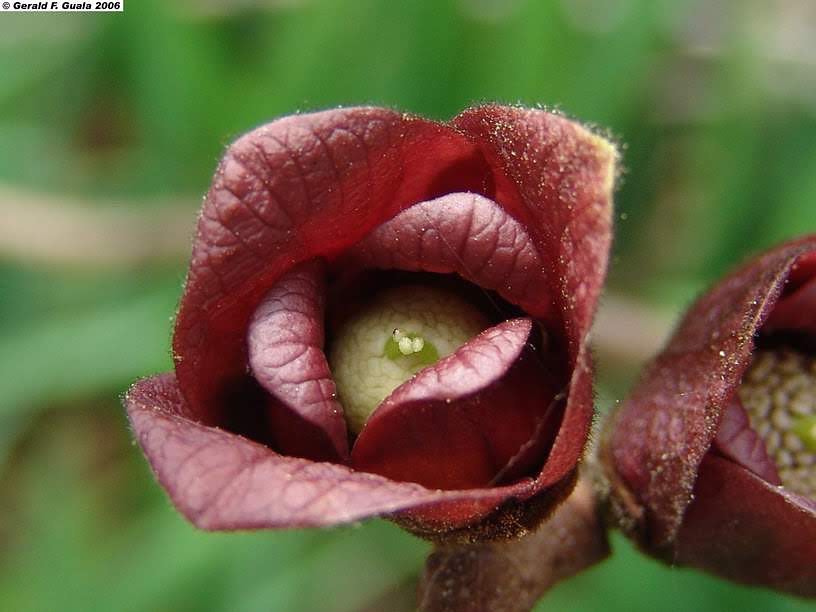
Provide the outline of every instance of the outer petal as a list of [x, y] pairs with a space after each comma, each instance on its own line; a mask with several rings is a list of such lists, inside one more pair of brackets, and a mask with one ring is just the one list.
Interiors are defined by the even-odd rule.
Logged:
[[816, 502], [808, 502], [774, 486], [732, 462], [714, 455], [707, 455], [702, 462], [694, 491], [696, 497], [689, 507], [677, 539], [677, 562], [696, 566], [748, 584], [761, 584], [803, 596], [816, 597]]
[[246, 349], [244, 338], [250, 316], [261, 299], [281, 274], [298, 262], [321, 256], [331, 257], [349, 247], [382, 222], [410, 204], [453, 191], [473, 190], [492, 195], [491, 175], [481, 154], [470, 140], [444, 126], [385, 109], [352, 108], [284, 118], [254, 130], [231, 145], [220, 164], [201, 211], [188, 277], [177, 320], [173, 343], [179, 382], [192, 415], [213, 425], [223, 421], [226, 404], [239, 411], [238, 396], [245, 379]]
[[[727, 400], [731, 399], [750, 361], [755, 337], [777, 302], [794, 264], [808, 253], [816, 252], [816, 235], [782, 245], [762, 255], [724, 279], [690, 308], [668, 345], [644, 373], [630, 397], [610, 419], [600, 453], [612, 484], [613, 500], [625, 526], [649, 550], [673, 562], [682, 561], [712, 569], [734, 579], [784, 588], [801, 591], [800, 577], [814, 575], [802, 566], [787, 565], [785, 569], [772, 565], [786, 549], [802, 556], [805, 545], [811, 565], [816, 558], [816, 538], [794, 548], [787, 532], [789, 525], [814, 520], [805, 510], [804, 498], [786, 494], [752, 473], [751, 469], [763, 471], [760, 464], [740, 465], [733, 453], [730, 460], [708, 452], [722, 422]], [[684, 521], [687, 515], [711, 534], [719, 523], [716, 539], [698, 551], [694, 547], [703, 545], [702, 536], [692, 535], [693, 524]], [[730, 561], [718, 554], [706, 561], [704, 557], [715, 548], [729, 549]], [[758, 567], [761, 557], [755, 552], [764, 547], [768, 552], [767, 564]], [[716, 502], [700, 497], [719, 489]], [[733, 510], [733, 523], [726, 528], [726, 515]], [[726, 420], [726, 439], [733, 424]], [[765, 571], [767, 579], [758, 578]]]
[[430, 490], [412, 483], [396, 482], [376, 475], [354, 471], [342, 465], [316, 462], [277, 454], [269, 448], [238, 435], [191, 420], [175, 378], [172, 374], [164, 374], [137, 382], [126, 395], [125, 402], [134, 433], [158, 479], [179, 511], [200, 528], [217, 530], [330, 526], [379, 515], [388, 515], [409, 510], [424, 517], [423, 525], [431, 530], [435, 525], [449, 529], [465, 526], [481, 519], [509, 500], [529, 496], [529, 484], [462, 491]]
[[546, 111], [489, 105], [465, 111], [450, 123], [479, 143], [482, 152], [496, 172], [494, 199], [522, 223], [535, 242], [549, 275], [549, 290], [555, 302], [555, 321], [546, 328], [563, 334], [572, 373], [563, 421], [548, 461], [536, 482], [537, 488], [543, 488], [568, 474], [580, 457], [587, 437], [592, 416], [591, 364], [587, 344], [588, 334], [607, 267], [612, 225], [612, 194], [617, 153], [611, 144], [578, 124]]
[[549, 273], [552, 294], [557, 306], [560, 326], [569, 343], [572, 359], [577, 360], [589, 329], [605, 276], [612, 235], [612, 195], [617, 154], [613, 146], [581, 125], [554, 114], [539, 110], [490, 105], [465, 111], [450, 123], [479, 143], [482, 151], [496, 172], [496, 193], [494, 199], [520, 221], [532, 237]]

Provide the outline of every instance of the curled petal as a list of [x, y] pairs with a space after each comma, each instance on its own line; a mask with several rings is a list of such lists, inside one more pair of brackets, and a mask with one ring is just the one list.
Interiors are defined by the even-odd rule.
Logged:
[[277, 454], [268, 447], [227, 431], [191, 420], [175, 378], [171, 373], [138, 381], [126, 394], [125, 403], [133, 431], [158, 479], [179, 511], [198, 527], [210, 530], [316, 527], [352, 522], [371, 517], [409, 511], [429, 517], [425, 524], [451, 529], [462, 528], [483, 518], [509, 500], [530, 497], [530, 487], [524, 484], [463, 491], [433, 491], [414, 483], [394, 482], [378, 475], [355, 471], [343, 465], [311, 461]]
[[394, 480], [418, 482], [430, 488], [461, 489], [489, 486], [507, 467], [518, 473], [543, 463], [543, 457], [557, 423], [554, 377], [544, 369], [527, 345], [533, 324], [528, 318], [508, 321], [490, 328], [447, 357], [424, 369], [393, 392], [370, 417], [354, 445], [351, 462], [357, 469], [381, 474]]
[[[336, 391], [324, 350], [324, 316], [325, 304], [323, 275], [319, 262], [308, 262], [286, 273], [263, 299], [250, 322], [247, 339], [250, 365], [254, 377], [271, 396], [268, 401], [275, 446], [280, 451], [291, 455], [330, 460], [346, 460], [348, 456], [348, 438], [342, 408], [336, 398]], [[326, 447], [334, 451], [327, 454]]]
[[471, 193], [455, 193], [411, 206], [376, 229], [350, 250], [347, 258], [357, 266], [457, 274], [483, 288], [493, 290], [509, 301], [521, 307], [529, 315], [543, 319], [549, 318], [553, 308], [550, 293], [541, 289], [552, 284], [535, 246], [523, 226], [496, 203], [480, 195]]
[[738, 397], [734, 395], [729, 402], [723, 413], [714, 443], [717, 450], [737, 463], [750, 470], [771, 484], [779, 485], [781, 482], [776, 465], [769, 456], [763, 440], [751, 426], [748, 416]]
[[749, 364], [754, 347], [754, 338], [779, 297], [791, 267], [801, 255], [816, 248], [816, 239], [810, 238], [784, 245], [753, 261], [727, 278], [698, 300], [687, 313], [665, 349], [645, 371], [632, 394], [610, 420], [605, 452], [611, 478], [617, 482], [616, 491], [631, 491], [645, 513], [642, 537], [657, 548], [671, 546], [691, 498], [698, 467], [716, 435], [726, 403], [730, 399]]
[[478, 143], [481, 152], [496, 171], [494, 200], [520, 221], [532, 238], [552, 282], [548, 288], [555, 304], [554, 322], [548, 322], [547, 329], [565, 342], [571, 372], [563, 421], [548, 460], [536, 483], [541, 486], [569, 473], [581, 455], [592, 418], [591, 361], [587, 345], [587, 339], [606, 270], [612, 233], [612, 199], [617, 153], [613, 145], [581, 126], [562, 117], [541, 110], [489, 105], [464, 111], [450, 123]]

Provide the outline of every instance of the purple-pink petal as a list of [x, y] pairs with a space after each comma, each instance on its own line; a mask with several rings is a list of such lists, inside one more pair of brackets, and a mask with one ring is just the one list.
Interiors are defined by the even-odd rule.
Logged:
[[771, 484], [779, 485], [781, 482], [776, 465], [769, 456], [764, 441], [752, 427], [747, 414], [738, 397], [735, 394], [727, 404], [722, 414], [721, 419], [714, 442], [714, 446], [720, 453], [753, 472]]
[[519, 306], [529, 315], [542, 319], [552, 318], [553, 304], [551, 294], [541, 289], [552, 284], [536, 247], [522, 225], [492, 200], [473, 193], [453, 193], [428, 201], [415, 204], [381, 225], [348, 251], [343, 263], [362, 267], [443, 273], [456, 273], [463, 278], [485, 289], [493, 290], [510, 302]]
[[[283, 275], [263, 299], [253, 315], [248, 330], [247, 339], [249, 364], [254, 378], [270, 394], [268, 409], [277, 450], [284, 453], [308, 458], [345, 461], [348, 457], [348, 439], [343, 410], [336, 398], [336, 389], [324, 351], [325, 287], [321, 262], [313, 261], [302, 264]], [[333, 449], [333, 453], [320, 452], [325, 448]]]
[[464, 489], [488, 486], [513, 462], [514, 472], [521, 473], [543, 463], [548, 445], [541, 443], [543, 439], [550, 443], [557, 422], [556, 373], [547, 371], [529, 344], [533, 323], [528, 319], [516, 319], [499, 324], [481, 333], [452, 354], [420, 372], [395, 390], [372, 414], [356, 441], [352, 453], [352, 464], [355, 468], [384, 475], [394, 480], [419, 482], [430, 488]]

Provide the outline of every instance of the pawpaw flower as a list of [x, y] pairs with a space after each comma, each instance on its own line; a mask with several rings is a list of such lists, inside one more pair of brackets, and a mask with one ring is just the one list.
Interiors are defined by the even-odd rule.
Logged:
[[545, 515], [571, 491], [592, 416], [592, 375], [586, 339], [606, 269], [611, 232], [611, 201], [616, 153], [613, 146], [584, 127], [552, 113], [512, 107], [488, 106], [467, 110], [446, 124], [379, 108], [348, 108], [282, 118], [242, 136], [226, 150], [203, 204], [173, 338], [175, 371], [138, 381], [124, 400], [133, 430], [158, 479], [178, 509], [199, 528], [219, 530], [324, 526], [388, 515], [420, 535], [465, 539], [516, 533]]
[[691, 307], [664, 350], [645, 371], [630, 397], [610, 419], [601, 453], [612, 486], [613, 506], [625, 530], [637, 539], [642, 547], [671, 563], [694, 566], [746, 584], [761, 585], [804, 596], [816, 597], [816, 235], [781, 245], [751, 261], [716, 285]]

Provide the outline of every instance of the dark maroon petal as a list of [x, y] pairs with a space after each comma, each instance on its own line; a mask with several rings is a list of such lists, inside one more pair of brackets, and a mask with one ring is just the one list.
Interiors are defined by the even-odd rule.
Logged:
[[556, 303], [573, 360], [577, 358], [589, 329], [605, 276], [612, 233], [612, 192], [615, 175], [616, 152], [613, 146], [581, 125], [554, 114], [534, 109], [490, 105], [466, 110], [450, 123], [478, 142], [485, 157], [497, 171], [495, 200], [522, 224], [532, 238], [543, 260], [552, 284], [548, 288]]
[[519, 306], [529, 315], [543, 319], [552, 318], [553, 297], [546, 288], [554, 285], [549, 278], [537, 250], [523, 226], [493, 201], [474, 193], [452, 193], [430, 201], [413, 205], [379, 227], [348, 251], [348, 263], [361, 267], [444, 273], [453, 272], [483, 288], [493, 290], [509, 301]]
[[[255, 378], [280, 405], [270, 407], [273, 412], [277, 409], [288, 410], [292, 415], [287, 421], [286, 416], [272, 417], [284, 431], [272, 432], [278, 451], [308, 458], [345, 461], [348, 457], [348, 442], [346, 426], [342, 408], [336, 398], [336, 391], [324, 350], [324, 327], [325, 293], [323, 271], [320, 262], [313, 261], [302, 264], [283, 275], [264, 298], [251, 319], [247, 339], [250, 367]], [[298, 436], [298, 426], [304, 421], [313, 427], [304, 426]], [[335, 452], [327, 455], [325, 450], [327, 443]]]
[[816, 253], [809, 253], [801, 257], [792, 268], [789, 279], [782, 296], [775, 306], [765, 325], [764, 329], [768, 331], [801, 331], [816, 337], [816, 291]]
[[234, 396], [245, 378], [246, 350], [245, 340], [248, 321], [263, 296], [286, 270], [299, 262], [322, 256], [331, 258], [351, 246], [377, 226], [411, 204], [453, 191], [479, 191], [492, 196], [491, 172], [473, 142], [445, 126], [386, 109], [352, 108], [286, 117], [252, 131], [231, 145], [218, 167], [201, 212], [185, 292], [181, 302], [173, 341], [177, 376], [190, 410], [202, 422], [221, 424], [226, 404], [237, 410]]
[[451, 489], [479, 488], [490, 485], [514, 457], [524, 452], [523, 465], [514, 466], [517, 472], [542, 464], [546, 448], [538, 439], [548, 433], [543, 424], [557, 407], [553, 399], [557, 392], [554, 373], [547, 372], [528, 344], [533, 323], [528, 319], [518, 319], [505, 322], [488, 329], [447, 357], [421, 371], [394, 391], [372, 414], [355, 443], [352, 453], [352, 465], [358, 469], [383, 475], [397, 481], [418, 482], [430, 488]]
[[463, 527], [484, 518], [508, 499], [529, 497], [529, 486], [519, 485], [462, 491], [433, 491], [412, 483], [398, 483], [376, 475], [352, 470], [342, 465], [315, 462], [277, 454], [269, 448], [232, 433], [191, 420], [174, 375], [164, 374], [137, 382], [126, 395], [125, 402], [133, 431], [158, 479], [179, 511], [200, 528], [212, 530], [311, 527], [328, 526], [409, 510], [425, 519], [427, 525], [449, 529]]
[[783, 245], [754, 260], [725, 279], [697, 301], [687, 313], [666, 348], [646, 370], [630, 397], [612, 417], [604, 453], [617, 492], [637, 505], [636, 513], [644, 513], [641, 537], [657, 548], [670, 546], [676, 536], [686, 508], [691, 500], [698, 467], [715, 436], [724, 410], [750, 362], [755, 336], [779, 297], [792, 265], [802, 254], [816, 250], [816, 236]]
[[694, 490], [694, 500], [689, 506], [677, 539], [677, 555], [673, 561], [706, 569], [740, 582], [765, 585], [802, 596], [816, 597], [816, 502], [807, 503], [803, 499], [769, 483], [729, 460], [709, 454], [702, 461]]
[[532, 609], [536, 601], [555, 584], [604, 559], [610, 553], [605, 530], [596, 507], [591, 485], [580, 481], [574, 491], [544, 524], [535, 531], [517, 540], [472, 544], [438, 546], [428, 559], [420, 586], [419, 609], [423, 612], [525, 612]]
[[774, 461], [769, 456], [763, 440], [751, 426], [748, 416], [737, 395], [734, 395], [727, 404], [723, 412], [714, 442], [714, 446], [720, 453], [753, 472], [771, 484], [777, 485], [782, 484]]
[[[364, 511], [352, 504], [351, 514], [359, 516], [399, 511], [421, 527], [453, 529], [476, 522], [501, 507], [503, 511], [542, 495], [557, 500], [569, 489], [587, 436], [592, 414], [591, 366], [586, 341], [605, 270], [611, 234], [611, 197], [616, 153], [610, 145], [578, 125], [546, 112], [489, 106], [464, 113], [448, 127], [385, 109], [367, 108], [341, 109], [281, 119], [245, 135], [229, 148], [219, 166], [201, 212], [190, 269], [175, 328], [173, 347], [181, 399], [174, 404], [175, 415], [197, 425], [190, 430], [247, 441], [209, 426], [231, 427], [261, 406], [254, 381], [247, 372], [247, 330], [253, 311], [280, 277], [299, 263], [320, 257], [330, 263], [380, 225], [412, 205], [455, 192], [474, 192], [492, 200], [526, 229], [540, 257], [547, 281], [530, 300], [553, 305], [543, 318], [555, 346], [568, 355], [562, 367], [569, 384], [561, 425], [545, 464], [534, 482], [465, 491], [423, 492], [422, 500], [375, 504]], [[300, 417], [277, 400], [268, 406], [275, 431], [287, 437], [297, 431]], [[237, 508], [230, 524], [275, 525], [274, 521]], [[312, 519], [315, 525], [347, 520], [339, 509], [333, 518]], [[260, 440], [249, 427], [239, 429]]]
[[583, 450], [591, 422], [593, 409], [591, 361], [587, 345], [587, 338], [607, 267], [612, 225], [612, 192], [615, 175], [616, 151], [612, 145], [581, 126], [562, 117], [539, 110], [489, 105], [464, 111], [450, 123], [479, 143], [482, 153], [496, 172], [494, 200], [521, 223], [533, 240], [551, 283], [547, 289], [555, 304], [554, 321], [547, 321], [547, 332], [560, 335], [567, 349], [572, 376], [569, 383], [563, 421], [546, 464], [535, 483], [539, 490], [557, 481], [573, 470]]

